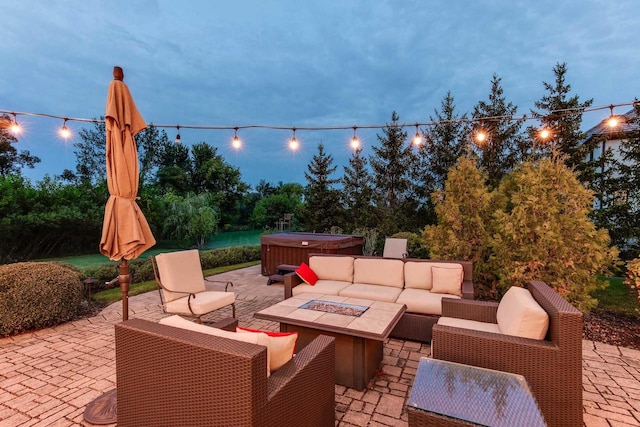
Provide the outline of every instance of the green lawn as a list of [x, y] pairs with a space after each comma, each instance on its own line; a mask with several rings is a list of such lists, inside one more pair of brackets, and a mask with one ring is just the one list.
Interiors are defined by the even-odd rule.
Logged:
[[640, 318], [640, 306], [638, 303], [637, 296], [631, 294], [629, 287], [624, 282], [624, 278], [616, 277], [610, 277], [602, 280], [608, 280], [610, 284], [606, 289], [598, 291], [593, 295], [599, 302], [596, 310], [601, 310], [620, 314], [624, 314]]
[[[204, 249], [217, 249], [238, 246], [255, 246], [260, 244], [260, 240], [261, 230], [249, 230], [247, 231], [222, 232], [215, 235], [211, 238]], [[86, 255], [43, 259], [37, 261], [58, 261], [67, 263], [81, 269], [98, 266], [104, 264], [115, 263], [115, 261], [111, 261], [104, 255], [98, 253]], [[159, 253], [181, 249], [175, 248], [165, 248], [156, 246], [144, 252], [139, 258], [146, 258], [157, 255]]]

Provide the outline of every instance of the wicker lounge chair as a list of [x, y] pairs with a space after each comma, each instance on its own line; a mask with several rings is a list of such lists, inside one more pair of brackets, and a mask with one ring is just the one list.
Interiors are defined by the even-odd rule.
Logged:
[[266, 347], [155, 323], [140, 319], [133, 319], [115, 325], [117, 394], [118, 406], [118, 426], [274, 426], [335, 426], [335, 386], [334, 381], [335, 339], [327, 336], [319, 336], [305, 347], [298, 350], [294, 358], [266, 377], [267, 351]]
[[[438, 359], [523, 375], [526, 379], [538, 403], [547, 423], [551, 426], [583, 426], [582, 375], [582, 313], [567, 302], [544, 282], [532, 281], [527, 287], [534, 298], [550, 317], [548, 331], [544, 341], [442, 325], [433, 326], [432, 357]], [[498, 303], [470, 300], [442, 299], [442, 316], [486, 322], [495, 323]]]
[[[160, 254], [150, 258], [161, 299], [163, 312], [193, 317], [201, 324], [201, 316], [227, 306], [232, 306], [232, 315], [235, 319], [235, 294], [228, 291], [229, 285], [233, 286], [232, 282], [221, 282], [204, 278], [200, 261], [198, 250], [187, 250]], [[205, 280], [211, 282], [225, 283], [224, 291], [206, 291]]]

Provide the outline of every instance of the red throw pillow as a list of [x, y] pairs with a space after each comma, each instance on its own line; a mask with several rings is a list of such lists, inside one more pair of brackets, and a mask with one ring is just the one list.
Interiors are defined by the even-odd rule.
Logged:
[[311, 269], [306, 263], [302, 262], [299, 268], [295, 270], [298, 276], [306, 283], [312, 286], [316, 284], [318, 277]]

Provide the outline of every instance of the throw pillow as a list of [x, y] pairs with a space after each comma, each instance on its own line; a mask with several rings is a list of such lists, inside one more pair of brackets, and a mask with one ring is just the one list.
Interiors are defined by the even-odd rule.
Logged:
[[299, 268], [295, 270], [296, 274], [306, 283], [312, 286], [316, 284], [318, 277], [316, 274], [306, 263], [302, 262]]
[[463, 269], [461, 265], [449, 267], [437, 267], [433, 266], [431, 269], [432, 277], [432, 287], [431, 292], [448, 294], [460, 296], [462, 295], [461, 287], [463, 276]]
[[276, 332], [264, 331], [246, 328], [237, 327], [235, 332], [242, 333], [253, 333], [266, 334], [268, 338], [267, 343], [270, 355], [270, 371], [272, 372], [287, 363], [293, 356], [298, 335], [297, 331], [289, 333], [285, 332]]

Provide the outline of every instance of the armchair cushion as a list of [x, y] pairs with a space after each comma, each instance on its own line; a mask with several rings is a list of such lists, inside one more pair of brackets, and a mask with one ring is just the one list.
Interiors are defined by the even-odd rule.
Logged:
[[296, 343], [298, 336], [298, 332], [293, 332], [289, 333], [285, 332], [278, 332], [264, 331], [240, 327], [236, 327], [236, 332], [241, 334], [245, 333], [258, 334], [263, 334], [267, 335], [267, 344], [269, 356], [269, 367], [271, 372], [276, 370], [292, 359], [294, 352]]
[[544, 339], [546, 335], [549, 323], [549, 317], [547, 313], [535, 300], [528, 290], [513, 285], [505, 294], [498, 305], [496, 316], [498, 325], [504, 334], [540, 340]]
[[463, 278], [463, 269], [461, 265], [451, 264], [453, 265], [445, 267], [441, 266], [431, 266], [432, 280], [432, 287], [431, 291], [435, 293], [449, 294], [459, 296], [463, 295], [461, 287]]
[[235, 301], [235, 295], [233, 292], [213, 291], [206, 291], [195, 294], [197, 295], [191, 297], [190, 302], [188, 296], [166, 302], [166, 311], [175, 313], [177, 312], [186, 313], [190, 313], [189, 306], [190, 306], [193, 313], [197, 315], [202, 315], [234, 303]]
[[205, 325], [192, 322], [177, 315], [173, 315], [162, 319], [158, 322], [161, 324], [220, 337], [260, 345], [267, 347], [267, 376], [270, 376], [270, 355], [268, 337], [265, 333], [247, 334], [242, 334], [211, 327]]
[[437, 324], [443, 326], [448, 326], [481, 331], [500, 334], [502, 333], [499, 326], [494, 323], [482, 322], [471, 320], [457, 318], [445, 317], [439, 317]]
[[299, 267], [299, 268], [295, 270], [296, 274], [307, 284], [312, 286], [316, 284], [318, 277], [316, 274], [306, 263], [302, 262]]

